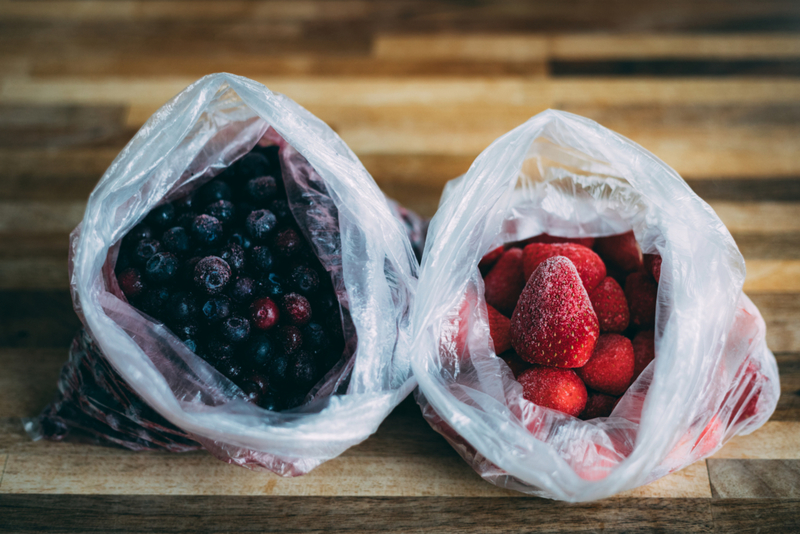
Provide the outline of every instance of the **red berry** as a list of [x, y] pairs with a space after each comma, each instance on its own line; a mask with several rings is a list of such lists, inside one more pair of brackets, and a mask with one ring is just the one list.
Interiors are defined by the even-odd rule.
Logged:
[[118, 281], [120, 288], [127, 298], [131, 299], [140, 296], [144, 291], [145, 285], [140, 272], [134, 268], [128, 268], [121, 272], [118, 277]]
[[518, 249], [512, 249], [503, 253], [495, 265], [487, 275], [484, 281], [486, 302], [495, 308], [502, 314], [509, 316], [513, 312], [526, 280], [523, 273], [522, 251]]
[[624, 292], [629, 306], [630, 314], [630, 320], [633, 325], [646, 328], [651, 327], [655, 324], [655, 318], [657, 294], [657, 285], [650, 275], [642, 272], [630, 273], [626, 279]]
[[511, 343], [518, 354], [527, 361], [538, 364], [569, 368], [582, 367], [590, 357], [599, 336], [598, 320], [586, 291], [575, 267], [569, 259], [559, 256], [543, 261], [527, 282], [511, 319]]
[[624, 292], [618, 283], [612, 277], [606, 277], [590, 294], [590, 298], [600, 326], [600, 332], [605, 333], [622, 333], [628, 326], [630, 318], [630, 314]]
[[501, 246], [494, 249], [485, 255], [480, 261], [478, 265], [480, 271], [483, 276], [485, 276], [503, 254], [504, 249], [505, 248]]
[[662, 259], [660, 255], [656, 254], [644, 254], [643, 258], [644, 266], [645, 271], [652, 274], [653, 277], [657, 283], [660, 281], [660, 276]]
[[297, 293], [289, 293], [283, 297], [282, 302], [284, 312], [292, 324], [299, 326], [305, 325], [311, 319], [312, 313], [311, 307], [309, 301], [303, 296]]
[[585, 407], [580, 416], [581, 419], [586, 420], [602, 417], [608, 417], [611, 413], [618, 399], [617, 397], [611, 396], [592, 391], [588, 395], [588, 399]]
[[622, 269], [629, 272], [641, 269], [643, 265], [643, 260], [641, 251], [637, 243], [633, 232], [631, 231], [622, 234], [598, 238], [595, 242], [595, 250], [606, 262], [610, 262]]
[[632, 341], [632, 346], [634, 353], [634, 373], [633, 380], [635, 381], [638, 377], [655, 357], [654, 344], [654, 330], [646, 330], [638, 332]]
[[588, 387], [602, 393], [618, 396], [624, 394], [632, 381], [634, 370], [634, 352], [630, 340], [618, 334], [605, 334], [600, 336], [595, 349], [589, 361], [581, 368], [576, 371]]
[[259, 299], [253, 302], [251, 309], [253, 324], [257, 329], [264, 330], [268, 330], [274, 327], [277, 323], [279, 319], [279, 309], [276, 303], [268, 297]]
[[526, 246], [523, 252], [523, 270], [526, 281], [530, 276], [543, 261], [551, 257], [562, 256], [569, 258], [576, 268], [587, 291], [592, 291], [606, 276], [606, 268], [599, 256], [589, 249], [581, 245], [568, 243], [562, 244], [550, 244], [534, 243]]
[[525, 399], [540, 406], [553, 409], [567, 414], [576, 417], [583, 411], [587, 401], [588, 394], [584, 384], [574, 371], [567, 369], [561, 369], [539, 366], [535, 366], [521, 374], [518, 379], [523, 388], [523, 395]]
[[488, 318], [490, 333], [494, 346], [496, 355], [507, 351], [511, 348], [510, 337], [510, 320], [491, 306], [487, 305]]
[[571, 243], [581, 245], [591, 249], [595, 242], [595, 238], [591, 237], [577, 238], [560, 237], [554, 236], [545, 233], [537, 236], [516, 242], [507, 244], [506, 248], [516, 247], [517, 248], [525, 248], [528, 244], [535, 243], [544, 243], [548, 244], [561, 243]]
[[500, 357], [504, 360], [511, 370], [515, 378], [519, 377], [523, 372], [531, 368], [531, 364], [522, 359], [514, 351], [510, 351], [502, 354]]

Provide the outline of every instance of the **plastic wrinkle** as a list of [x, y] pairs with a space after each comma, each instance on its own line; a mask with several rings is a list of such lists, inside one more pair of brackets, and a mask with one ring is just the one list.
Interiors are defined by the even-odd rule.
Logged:
[[[742, 290], [745, 274], [744, 260], [725, 226], [705, 202], [697, 197], [677, 173], [637, 144], [587, 119], [564, 112], [546, 111], [497, 139], [474, 161], [467, 174], [448, 183], [429, 229], [412, 315], [414, 342], [411, 348], [412, 369], [420, 387], [416, 397], [427, 420], [484, 479], [499, 486], [547, 498], [576, 502], [605, 498], [650, 482], [712, 454], [734, 435], [752, 432], [768, 420], [776, 406], [780, 391], [776, 361], [766, 345], [764, 320]], [[494, 354], [488, 332], [483, 283], [477, 266], [483, 256], [501, 244], [524, 240], [543, 233], [565, 237], [598, 237], [633, 231], [643, 252], [662, 256], [655, 326], [655, 357], [620, 400], [610, 417], [583, 421], [526, 401], [507, 364]], [[454, 341], [455, 320], [471, 325], [464, 347]]]

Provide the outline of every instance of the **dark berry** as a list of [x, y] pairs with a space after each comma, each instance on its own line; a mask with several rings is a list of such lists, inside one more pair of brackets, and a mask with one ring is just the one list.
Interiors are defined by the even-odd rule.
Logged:
[[309, 388], [318, 378], [318, 369], [316, 361], [313, 355], [304, 350], [300, 350], [290, 359], [289, 366], [289, 377], [296, 387], [303, 389]]
[[292, 228], [287, 228], [276, 235], [274, 243], [274, 248], [279, 255], [285, 258], [291, 258], [297, 255], [302, 250], [303, 246], [302, 240], [296, 231]]
[[243, 372], [243, 367], [240, 363], [232, 359], [221, 361], [216, 366], [217, 370], [227, 377], [229, 379], [235, 383], [241, 376]]
[[233, 359], [235, 355], [235, 347], [231, 344], [219, 339], [210, 339], [207, 344], [207, 348], [209, 359], [215, 366], [218, 366]]
[[297, 293], [289, 293], [282, 298], [282, 308], [283, 312], [292, 324], [301, 326], [307, 324], [311, 318], [312, 312], [309, 301], [303, 296]]
[[198, 214], [192, 211], [190, 211], [179, 215], [176, 220], [176, 224], [184, 229], [188, 232], [190, 232], [194, 221]]
[[185, 254], [189, 249], [190, 244], [189, 235], [185, 228], [178, 226], [170, 229], [164, 232], [161, 239], [161, 242], [165, 250], [177, 254]]
[[189, 293], [183, 292], [179, 292], [172, 295], [169, 299], [166, 311], [168, 317], [173, 324], [184, 324], [193, 323], [197, 314], [197, 308], [194, 296]]
[[276, 179], [271, 176], [261, 176], [249, 180], [246, 185], [245, 188], [248, 198], [256, 205], [261, 206], [265, 205], [268, 201], [274, 197], [277, 191]]
[[273, 174], [280, 169], [279, 154], [279, 148], [277, 145], [273, 145], [265, 146], [257, 145], [253, 148], [253, 152], [254, 152], [266, 157], [272, 169]]
[[205, 320], [210, 324], [220, 323], [231, 316], [231, 303], [229, 298], [223, 295], [209, 298], [201, 307], [201, 312]]
[[237, 344], [243, 342], [248, 338], [250, 331], [250, 323], [246, 318], [239, 316], [232, 316], [224, 321], [221, 326], [221, 332], [224, 339], [232, 343]]
[[265, 273], [270, 271], [274, 263], [272, 254], [269, 248], [263, 245], [255, 246], [250, 249], [250, 259], [255, 268]]
[[173, 332], [182, 340], [191, 339], [195, 339], [198, 337], [199, 331], [198, 325], [195, 323], [189, 323], [187, 324], [179, 325], [173, 328]]
[[322, 292], [316, 296], [314, 309], [318, 311], [322, 315], [329, 313], [333, 313], [335, 309], [338, 316], [338, 311], [339, 303], [334, 292], [332, 291]]
[[204, 213], [214, 217], [224, 224], [230, 223], [234, 219], [236, 211], [234, 204], [227, 200], [220, 200], [210, 204], [205, 208]]
[[190, 339], [192, 338], [188, 339], [184, 339], [183, 342], [186, 347], [191, 351], [197, 354], [199, 345], [196, 339]]
[[174, 278], [178, 271], [180, 261], [177, 256], [170, 252], [159, 252], [152, 256], [147, 262], [145, 270], [145, 274], [148, 280], [157, 284], [162, 284], [167, 282]]
[[195, 204], [201, 206], [206, 206], [220, 200], [232, 200], [232, 193], [228, 184], [221, 180], [212, 180], [201, 187], [197, 192], [195, 196]]
[[293, 221], [293, 217], [287, 199], [276, 199], [269, 204], [269, 208], [280, 222], [284, 223]]
[[269, 364], [276, 355], [280, 354], [280, 350], [277, 346], [276, 342], [263, 333], [252, 337], [244, 353], [245, 361], [255, 368], [262, 368]]
[[128, 268], [121, 272], [118, 277], [118, 281], [120, 288], [125, 296], [129, 299], [134, 299], [140, 296], [145, 291], [145, 285], [141, 274], [137, 268]]
[[220, 256], [230, 267], [233, 273], [238, 273], [244, 269], [245, 261], [245, 251], [241, 246], [234, 243], [230, 243], [221, 249]]
[[173, 202], [173, 204], [178, 213], [184, 213], [192, 211], [194, 206], [194, 201], [195, 193], [190, 193], [178, 199]]
[[214, 256], [208, 256], [198, 261], [193, 272], [193, 278], [195, 285], [208, 295], [215, 295], [221, 293], [230, 279], [231, 275], [231, 270], [228, 264], [221, 258]]
[[277, 220], [274, 214], [268, 210], [254, 210], [249, 214], [246, 220], [246, 227], [249, 234], [253, 239], [261, 241], [267, 238], [269, 234], [275, 227], [277, 223]]
[[137, 244], [140, 240], [152, 239], [153, 233], [150, 227], [144, 223], [140, 223], [130, 230], [123, 239], [124, 241], [133, 245]]
[[248, 180], [252, 178], [264, 176], [270, 173], [271, 167], [269, 160], [263, 155], [255, 153], [249, 153], [240, 159], [236, 164], [235, 171], [240, 180]]
[[160, 318], [170, 297], [170, 293], [168, 289], [163, 287], [159, 287], [147, 291], [142, 298], [140, 306], [143, 311], [155, 317]]
[[120, 248], [118, 252], [117, 260], [115, 266], [115, 272], [118, 274], [131, 266], [131, 254], [129, 250], [125, 248]]
[[287, 387], [287, 373], [289, 369], [289, 357], [285, 355], [281, 354], [275, 356], [270, 363], [268, 370], [268, 378], [270, 383], [273, 387], [282, 388]]
[[291, 277], [295, 287], [299, 292], [305, 295], [309, 295], [315, 293], [319, 286], [320, 281], [317, 272], [306, 265], [298, 265], [292, 270]]
[[285, 354], [291, 354], [299, 350], [303, 342], [301, 331], [295, 326], [288, 325], [290, 326], [280, 326], [278, 333], [278, 339], [283, 349]]
[[287, 285], [285, 280], [281, 276], [276, 273], [270, 273], [267, 277], [259, 280], [260, 294], [271, 297], [280, 297], [284, 295], [287, 290]]
[[207, 248], [217, 246], [222, 243], [223, 231], [223, 227], [221, 222], [213, 216], [203, 214], [197, 216], [192, 223], [191, 232], [192, 238], [198, 246]]
[[255, 281], [249, 277], [239, 277], [232, 283], [229, 294], [233, 300], [239, 303], [244, 304], [251, 302], [255, 298], [256, 285]]
[[135, 264], [144, 266], [150, 258], [161, 250], [161, 244], [159, 241], [152, 239], [144, 239], [139, 241], [134, 251], [133, 260]]
[[241, 232], [234, 232], [230, 237], [228, 243], [231, 244], [236, 244], [240, 246], [245, 250], [249, 250], [252, 246], [252, 242], [248, 236]]
[[256, 373], [252, 373], [242, 377], [241, 386], [242, 390], [250, 401], [256, 404], [260, 403], [262, 396], [268, 392], [269, 386], [268, 378], [266, 376]]
[[302, 332], [305, 346], [312, 350], [320, 350], [326, 348], [328, 344], [328, 339], [324, 329], [320, 324], [314, 322], [310, 322], [303, 328]]
[[173, 225], [176, 215], [175, 210], [172, 204], [164, 204], [154, 208], [146, 217], [146, 222], [152, 226], [159, 229], [169, 228]]
[[279, 319], [279, 310], [277, 304], [271, 299], [266, 297], [254, 301], [251, 307], [253, 325], [260, 330], [268, 330], [274, 327], [277, 323]]

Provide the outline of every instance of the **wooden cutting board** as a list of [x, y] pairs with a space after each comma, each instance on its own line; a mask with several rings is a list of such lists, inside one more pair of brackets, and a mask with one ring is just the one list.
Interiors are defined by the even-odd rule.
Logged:
[[[588, 5], [576, 2], [487, 3], [411, 0], [387, 3], [364, 0], [276, 2], [16, 2], [0, 0], [0, 532], [245, 531], [405, 531], [434, 532], [541, 531], [800, 532], [800, 32], [800, 4], [793, 1], [747, 2], [619, 2]], [[735, 438], [713, 457], [642, 488], [600, 502], [574, 505], [527, 497], [484, 483], [422, 419], [412, 399], [401, 404], [373, 437], [304, 477], [285, 479], [224, 464], [205, 453], [139, 453], [88, 444], [29, 442], [19, 418], [37, 414], [54, 394], [57, 377], [78, 322], [71, 308], [66, 270], [67, 234], [81, 220], [85, 201], [104, 169], [151, 113], [196, 78], [218, 70], [249, 76], [291, 97], [330, 124], [353, 149], [386, 193], [422, 214], [432, 216], [445, 181], [463, 173], [489, 142], [547, 107], [585, 115], [645, 146], [682, 174], [692, 188], [712, 206], [733, 234], [748, 264], [745, 289], [766, 319], [768, 343], [779, 361], [782, 395], [773, 418], [754, 434]]]

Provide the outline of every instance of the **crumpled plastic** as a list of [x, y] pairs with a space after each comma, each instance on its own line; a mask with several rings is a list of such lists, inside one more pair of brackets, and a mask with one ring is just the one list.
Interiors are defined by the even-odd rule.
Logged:
[[[415, 388], [408, 356], [411, 305], [419, 266], [405, 228], [414, 228], [424, 233], [412, 236], [417, 247], [423, 246], [425, 224], [417, 215], [390, 204], [349, 147], [325, 124], [290, 99], [248, 79], [228, 74], [213, 74], [196, 81], [155, 113], [120, 153], [90, 195], [83, 221], [70, 237], [70, 283], [74, 306], [85, 328], [76, 337], [59, 383], [59, 397], [37, 418], [24, 422], [32, 437], [61, 439], [73, 428], [80, 428], [96, 438], [137, 449], [187, 450], [202, 447], [226, 462], [254, 468], [265, 468], [285, 476], [301, 475], [367, 438], [398, 403]], [[342, 310], [346, 347], [338, 364], [314, 387], [301, 407], [273, 413], [248, 402], [237, 386], [186, 347], [167, 327], [129, 305], [117, 285], [113, 270], [120, 239], [160, 202], [172, 200], [204, 184], [258, 144], [277, 145], [290, 207], [298, 223], [332, 280]]]
[[[730, 234], [713, 210], [691, 190], [677, 173], [640, 146], [590, 120], [564, 112], [545, 111], [494, 141], [474, 162], [466, 174], [448, 184], [430, 224], [413, 312], [412, 369], [420, 387], [417, 399], [427, 420], [484, 479], [499, 486], [546, 498], [575, 502], [601, 499], [651, 482], [712, 454], [734, 435], [752, 433], [774, 412], [780, 391], [776, 360], [765, 343], [765, 324], [754, 304], [742, 293], [746, 264]], [[489, 337], [483, 282], [477, 266], [482, 256], [497, 246], [543, 233], [565, 237], [597, 237], [623, 233], [632, 229], [644, 253], [660, 254], [663, 260], [658, 291], [655, 333], [656, 357], [624, 395], [609, 417], [584, 421], [528, 402], [505, 362], [496, 356]], [[463, 350], [453, 341], [464, 320], [469, 333]]]

